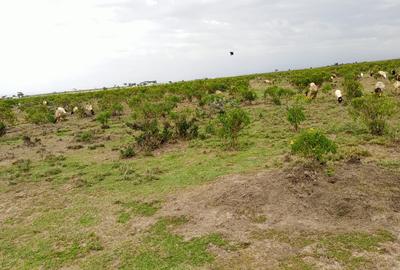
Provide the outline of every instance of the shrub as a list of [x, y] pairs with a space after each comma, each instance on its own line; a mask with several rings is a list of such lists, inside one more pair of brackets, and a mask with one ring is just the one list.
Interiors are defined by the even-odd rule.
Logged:
[[122, 159], [126, 159], [134, 157], [136, 154], [133, 147], [131, 146], [129, 146], [125, 148], [120, 150], [120, 156]]
[[27, 108], [26, 113], [27, 113], [26, 117], [29, 122], [39, 125], [40, 124], [51, 123], [55, 123], [55, 117], [53, 113], [45, 106], [39, 106], [35, 107]]
[[303, 132], [295, 139], [295, 141], [291, 143], [291, 149], [293, 153], [298, 154], [304, 157], [313, 159], [318, 161], [322, 160], [323, 156], [329, 153], [336, 153], [337, 147], [335, 143], [329, 139], [321, 132], [316, 130], [311, 129]]
[[343, 86], [344, 88], [344, 92], [346, 96], [347, 99], [351, 100], [354, 98], [361, 97], [363, 94], [363, 88], [360, 82], [350, 79], [345, 79]]
[[287, 117], [288, 121], [292, 124], [296, 132], [298, 129], [298, 127], [300, 123], [306, 120], [306, 118], [304, 112], [304, 108], [299, 105], [293, 105], [293, 106], [288, 108], [287, 111]]
[[238, 144], [238, 138], [240, 131], [250, 123], [250, 119], [248, 115], [245, 111], [240, 108], [234, 108], [219, 116], [219, 121], [221, 125], [220, 136], [226, 140], [228, 144], [232, 148], [237, 148]]
[[111, 117], [111, 113], [108, 111], [104, 111], [100, 113], [99, 113], [97, 117], [96, 118], [97, 121], [101, 124], [101, 128], [104, 129], [105, 129], [109, 128], [108, 123], [108, 122]]
[[163, 144], [169, 141], [172, 136], [172, 132], [171, 132], [169, 123], [164, 123], [163, 127], [164, 128], [160, 129], [157, 119], [154, 119], [150, 121], [145, 121], [145, 123], [140, 127], [141, 131], [140, 135], [136, 137], [136, 139], [138, 146], [148, 153], [158, 148]]
[[351, 112], [354, 117], [361, 120], [369, 129], [372, 134], [377, 135], [383, 135], [385, 131], [387, 124], [387, 118], [394, 114], [396, 106], [395, 102], [391, 99], [387, 97], [379, 97], [379, 98], [374, 95], [369, 95], [367, 96], [361, 97], [353, 99], [352, 104], [352, 108]]
[[330, 84], [327, 84], [323, 85], [323, 86], [321, 90], [323, 93], [328, 93], [332, 91], [333, 89], [332, 85]]
[[253, 91], [247, 88], [242, 88], [240, 91], [240, 98], [242, 102], [246, 101], [250, 102], [256, 100], [257, 96], [257, 94]]
[[14, 124], [14, 123], [16, 119], [15, 115], [12, 110], [12, 106], [10, 103], [3, 101], [5, 102], [0, 101], [0, 122], [3, 122], [3, 124], [7, 124], [6, 123], [10, 124]]
[[179, 138], [186, 139], [192, 139], [197, 137], [198, 135], [198, 130], [199, 128], [196, 122], [196, 119], [192, 117], [190, 118], [187, 114], [181, 113], [183, 114], [178, 115], [176, 121], [175, 119], [175, 124], [176, 134]]
[[276, 105], [281, 105], [281, 98], [283, 97], [287, 97], [291, 96], [295, 94], [295, 91], [291, 89], [288, 89], [276, 86], [275, 86], [267, 88], [264, 92], [264, 98], [265, 98], [269, 95], [272, 99], [273, 103]]

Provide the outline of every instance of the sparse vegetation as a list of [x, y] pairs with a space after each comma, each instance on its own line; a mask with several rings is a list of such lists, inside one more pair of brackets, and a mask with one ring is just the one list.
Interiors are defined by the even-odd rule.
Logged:
[[[39, 96], [25, 96], [18, 99], [0, 100], [0, 121], [7, 127], [7, 135], [0, 138], [0, 269], [7, 269], [160, 269], [189, 269], [193, 268], [230, 269], [264, 269], [270, 267], [289, 269], [341, 268], [346, 269], [386, 269], [398, 264], [398, 255], [394, 252], [400, 241], [391, 229], [399, 227], [399, 220], [392, 217], [399, 212], [398, 182], [400, 169], [397, 147], [399, 140], [399, 111], [395, 107], [400, 98], [387, 90], [381, 98], [368, 95], [357, 97], [357, 88], [365, 93], [373, 91], [374, 79], [369, 76], [357, 79], [366, 89], [360, 88], [351, 81], [354, 97], [345, 99], [349, 108], [337, 104], [332, 89], [345, 80], [354, 80], [360, 72], [390, 70], [400, 66], [400, 60], [330, 66], [313, 69], [163, 84], [146, 87], [124, 87], [95, 91]], [[64, 107], [69, 113], [76, 105], [84, 115], [84, 106], [92, 103], [97, 118], [101, 118], [101, 112], [111, 112], [105, 123], [110, 129], [101, 129], [95, 118], [69, 114], [56, 125], [51, 124], [55, 108]], [[310, 82], [316, 82], [322, 89], [312, 102], [303, 95]], [[250, 234], [237, 232], [252, 232], [256, 228], [270, 228]], [[295, 154], [313, 161], [309, 162], [291, 155]], [[243, 239], [243, 242], [230, 242], [226, 239]], [[265, 91], [269, 81], [275, 86]], [[256, 100], [265, 93], [266, 101]], [[301, 134], [294, 134], [293, 129], [301, 130]], [[223, 237], [216, 232], [223, 231]]]
[[108, 122], [111, 117], [111, 113], [108, 111], [104, 111], [100, 113], [99, 113], [97, 117], [96, 118], [97, 121], [101, 124], [101, 128], [104, 129], [110, 128], [109, 127]]

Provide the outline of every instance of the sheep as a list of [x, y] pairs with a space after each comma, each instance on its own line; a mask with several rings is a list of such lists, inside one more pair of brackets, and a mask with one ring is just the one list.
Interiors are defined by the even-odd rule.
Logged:
[[376, 83], [374, 91], [376, 95], [377, 94], [379, 96], [381, 96], [385, 88], [386, 87], [384, 83], [379, 81], [379, 82]]
[[217, 95], [222, 95], [224, 93], [222, 91], [218, 90], [214, 93]]
[[383, 71], [379, 71], [378, 74], [380, 76], [385, 79], [387, 79], [387, 73]]
[[343, 101], [342, 93], [341, 90], [336, 90], [335, 93], [335, 95], [337, 99], [338, 103], [342, 103]]
[[61, 107], [58, 107], [55, 112], [55, 118], [56, 122], [58, 122], [62, 121], [65, 117], [67, 113], [65, 109]]
[[396, 74], [398, 75], [395, 75], [395, 79], [396, 81], [400, 81], [400, 74]]
[[273, 82], [267, 79], [263, 81], [265, 84], [271, 84]]
[[43, 100], [42, 104], [45, 106], [49, 105], [47, 104], [49, 103], [45, 100]]
[[315, 99], [317, 97], [318, 91], [318, 87], [315, 83], [311, 82], [313, 83], [310, 83], [309, 88], [306, 94], [306, 95], [312, 99]]
[[93, 109], [93, 106], [90, 104], [88, 104], [84, 106], [84, 110], [86, 115], [88, 116], [92, 115], [91, 116], [95, 115], [95, 113]]
[[78, 112], [79, 110], [80, 109], [76, 106], [72, 109], [71, 114], [72, 115]]
[[394, 77], [397, 73], [396, 70], [392, 70], [391, 73]]

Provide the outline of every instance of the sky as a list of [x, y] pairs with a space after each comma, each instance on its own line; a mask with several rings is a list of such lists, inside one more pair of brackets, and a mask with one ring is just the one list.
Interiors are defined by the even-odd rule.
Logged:
[[[399, 58], [400, 36], [400, 0], [290, 0], [85, 0], [0, 0], [0, 96], [14, 94], [18, 91], [31, 94], [78, 89], [97, 88], [155, 79], [160, 82], [238, 75], [325, 65], [336, 63]], [[234, 50], [234, 57], [228, 54]]]

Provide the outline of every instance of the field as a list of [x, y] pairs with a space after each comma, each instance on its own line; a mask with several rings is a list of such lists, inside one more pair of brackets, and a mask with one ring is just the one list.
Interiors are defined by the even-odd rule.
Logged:
[[[0, 101], [0, 122], [5, 123], [5, 134], [0, 137], [0, 269], [363, 269], [400, 269], [400, 112], [399, 108], [400, 94], [393, 87], [394, 78], [390, 73], [388, 79], [377, 78], [376, 71], [400, 70], [400, 60], [330, 66], [322, 68], [183, 82], [147, 87], [137, 87], [81, 93], [51, 95]], [[317, 131], [336, 147], [320, 156], [293, 150], [301, 134], [312, 134]], [[382, 115], [376, 126], [357, 114], [357, 100], [363, 97], [350, 97], [353, 84], [358, 86], [364, 97], [371, 97], [381, 103], [372, 108], [374, 115]], [[288, 107], [301, 106], [305, 116], [296, 129], [288, 120]], [[61, 106], [69, 112], [76, 106], [82, 113], [68, 114], [63, 121], [54, 123], [54, 110]], [[321, 87], [315, 99], [306, 98], [304, 93], [312, 81]], [[387, 85], [382, 97], [371, 94], [378, 79]], [[88, 116], [83, 113], [84, 104], [92, 104], [97, 115]], [[339, 104], [334, 94], [334, 89], [342, 89], [345, 103]], [[230, 120], [239, 122], [229, 129]], [[366, 75], [362, 78], [356, 78], [361, 71]]]

